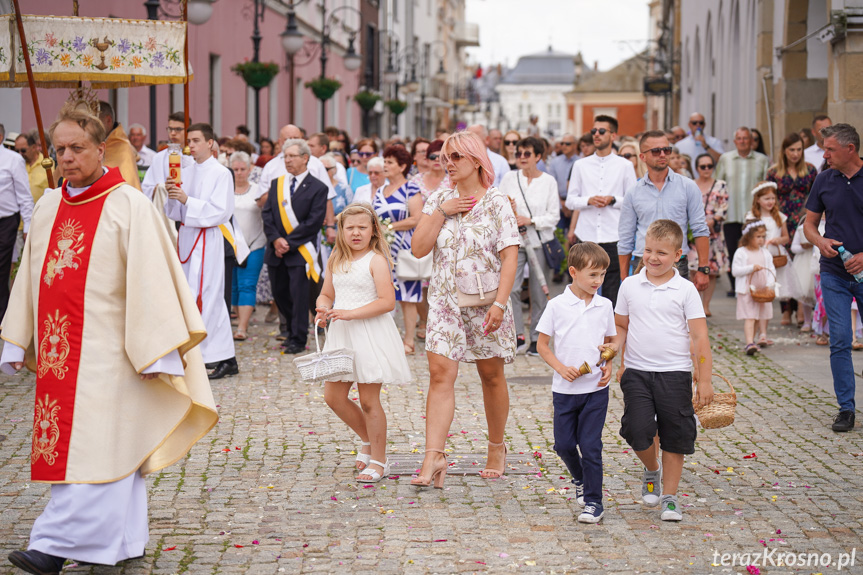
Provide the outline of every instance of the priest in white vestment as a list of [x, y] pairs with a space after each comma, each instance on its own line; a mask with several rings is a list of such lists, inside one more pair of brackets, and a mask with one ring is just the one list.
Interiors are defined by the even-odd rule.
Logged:
[[67, 559], [109, 565], [143, 555], [148, 541], [147, 496], [144, 476], [178, 462], [217, 422], [216, 408], [198, 345], [207, 334], [169, 238], [152, 203], [125, 182], [117, 169], [103, 169], [106, 133], [98, 118], [67, 104], [49, 132], [67, 183], [60, 189], [48, 190], [36, 206], [2, 329], [4, 345], [0, 368], [10, 375], [25, 365], [36, 374], [36, 395], [30, 463], [32, 481], [52, 484], [50, 501], [33, 525], [28, 550], [11, 552], [9, 562], [30, 573], [58, 574]]
[[201, 344], [201, 352], [207, 364], [216, 364], [209, 378], [216, 379], [238, 373], [230, 316], [224, 298], [225, 274], [225, 246], [222, 232], [218, 227], [230, 223], [234, 209], [234, 187], [232, 174], [213, 157], [211, 149], [215, 138], [211, 127], [206, 123], [192, 124], [187, 130], [189, 145], [195, 164], [182, 173], [182, 183], [168, 182], [168, 199], [165, 204], [165, 213], [169, 219], [182, 223], [178, 235], [178, 254], [190, 287], [200, 309], [208, 335], [207, 339]]

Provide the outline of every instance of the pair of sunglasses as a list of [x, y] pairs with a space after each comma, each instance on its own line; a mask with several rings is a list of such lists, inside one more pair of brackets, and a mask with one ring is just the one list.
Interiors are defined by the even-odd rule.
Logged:
[[504, 143], [506, 146], [515, 145], [517, 144], [518, 140], [505, 140]]
[[515, 153], [515, 157], [518, 158], [529, 158], [533, 155], [533, 151], [519, 151]]
[[699, 121], [691, 121], [690, 124], [692, 125], [696, 125], [705, 126], [706, 122], [703, 120]]
[[669, 146], [667, 147], [660, 147], [647, 150], [643, 153], [651, 153], [654, 157], [658, 157], [662, 154], [669, 155], [673, 152], [673, 148]]
[[357, 153], [361, 158], [365, 158], [370, 157], [375, 153], [372, 152], [357, 152]]
[[598, 132], [600, 135], [604, 135], [610, 131], [604, 128], [592, 128], [590, 132], [591, 135], [596, 135]]
[[432, 161], [435, 161], [439, 159], [440, 155], [439, 153], [433, 153], [427, 155], [427, 158]]
[[620, 156], [628, 160], [636, 156], [636, 154], [630, 153], [625, 153]]
[[561, 145], [566, 146], [570, 146], [574, 145], [574, 142], [561, 142]]
[[705, 164], [697, 166], [698, 169], [712, 169], [716, 166], [713, 164]]

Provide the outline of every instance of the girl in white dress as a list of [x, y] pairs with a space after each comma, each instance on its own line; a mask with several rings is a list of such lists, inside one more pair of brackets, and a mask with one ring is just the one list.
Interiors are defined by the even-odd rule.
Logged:
[[[780, 212], [776, 192], [777, 186], [775, 182], [764, 181], [760, 183], [752, 190], [753, 200], [751, 210], [745, 215], [745, 221], [760, 220], [766, 228], [766, 247], [771, 256], [785, 256], [787, 262], [779, 268], [774, 268], [776, 282], [782, 289], [781, 307], [783, 312], [782, 325], [789, 325], [792, 308], [789, 298], [798, 291], [796, 284], [796, 278], [791, 271], [791, 258], [786, 248], [790, 243], [790, 237], [787, 226], [787, 215]], [[758, 342], [759, 347], [773, 344], [767, 337], [765, 324]]]
[[[372, 483], [389, 474], [386, 449], [387, 420], [380, 402], [381, 384], [405, 384], [412, 379], [399, 332], [391, 314], [395, 305], [395, 292], [391, 274], [392, 259], [378, 219], [368, 204], [351, 204], [337, 216], [338, 233], [335, 246], [328, 262], [324, 283], [316, 304], [316, 324], [331, 321], [324, 350], [346, 348], [354, 351], [354, 373], [340, 380], [326, 382], [324, 395], [327, 405], [361, 438], [362, 446], [356, 458], [356, 468], [362, 472], [357, 477], [357, 482]], [[359, 406], [347, 396], [354, 382], [358, 384]]]

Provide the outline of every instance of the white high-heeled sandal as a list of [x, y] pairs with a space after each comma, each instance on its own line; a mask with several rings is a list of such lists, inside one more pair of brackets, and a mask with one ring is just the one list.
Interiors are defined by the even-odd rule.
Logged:
[[[370, 479], [363, 479], [357, 478], [357, 482], [362, 483], [377, 483], [384, 477], [388, 476], [390, 473], [390, 465], [388, 461], [384, 463], [374, 460], [370, 460], [369, 465], [359, 475], [367, 475], [371, 477]], [[383, 474], [369, 467], [372, 465], [377, 465], [383, 468]]]
[[[371, 454], [363, 454], [360, 449], [358, 452], [355, 460], [363, 464], [363, 468], [357, 468], [361, 471], [368, 466], [371, 459]], [[361, 446], [365, 447], [366, 446], [370, 447], [372, 443], [368, 442], [361, 442]]]

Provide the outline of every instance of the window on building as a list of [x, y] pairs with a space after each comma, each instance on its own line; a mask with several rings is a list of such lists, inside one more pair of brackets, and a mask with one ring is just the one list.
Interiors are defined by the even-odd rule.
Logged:
[[221, 85], [221, 58], [218, 54], [209, 54], [209, 84], [208, 107], [208, 119], [210, 124], [217, 133], [221, 133], [221, 106], [222, 102]]
[[524, 108], [523, 104], [520, 103], [518, 106], [518, 114], [519, 118], [522, 118], [524, 115]]

